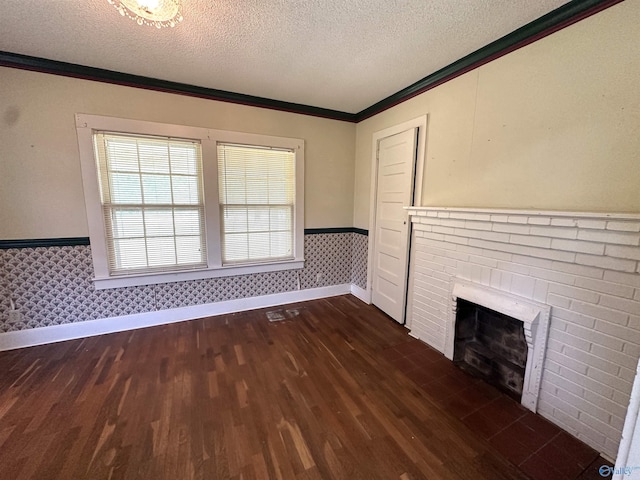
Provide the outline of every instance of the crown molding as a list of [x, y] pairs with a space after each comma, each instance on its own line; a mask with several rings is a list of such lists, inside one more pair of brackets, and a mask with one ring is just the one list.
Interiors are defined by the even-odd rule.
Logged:
[[113, 84], [194, 97], [294, 113], [355, 123], [356, 114], [294, 103], [192, 85], [114, 71], [9, 52], [0, 51], [0, 66], [34, 71], [45, 73]]
[[0, 66], [28, 70], [163, 92], [307, 115], [355, 123], [366, 119], [502, 56], [536, 41], [592, 15], [623, 1], [624, 0], [572, 0], [566, 4], [460, 59], [432, 74], [355, 114], [351, 113], [214, 89], [130, 74], [14, 53], [0, 51]]
[[407, 100], [509, 53], [523, 47], [614, 5], [624, 0], [574, 0], [560, 7], [462, 58], [409, 86], [365, 109], [356, 114], [356, 122], [362, 121]]

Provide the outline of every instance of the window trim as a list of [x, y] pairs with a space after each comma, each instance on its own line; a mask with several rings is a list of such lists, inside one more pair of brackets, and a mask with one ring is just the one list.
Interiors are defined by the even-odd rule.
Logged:
[[[94, 115], [76, 114], [76, 124], [88, 225], [94, 270], [94, 284], [96, 289], [102, 289], [145, 285], [297, 269], [304, 268], [304, 140], [298, 139], [210, 129]], [[205, 214], [205, 230], [207, 250], [207, 267], [194, 269], [135, 274], [110, 275], [108, 266], [106, 233], [98, 180], [97, 164], [94, 154], [93, 135], [94, 131], [102, 131], [184, 138], [200, 141], [201, 145]], [[238, 265], [222, 265], [220, 212], [218, 200], [218, 168], [217, 143], [233, 143], [291, 149], [296, 152], [295, 173], [294, 235], [294, 259]]]

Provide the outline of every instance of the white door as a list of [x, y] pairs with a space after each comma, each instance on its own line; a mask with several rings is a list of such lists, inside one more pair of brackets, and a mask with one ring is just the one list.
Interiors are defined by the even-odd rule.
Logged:
[[383, 138], [378, 143], [378, 166], [376, 196], [376, 205], [372, 294], [372, 303], [382, 310], [399, 323], [403, 323], [405, 314], [408, 266], [409, 232], [408, 216], [403, 207], [412, 205], [414, 185], [414, 173], [416, 158], [417, 128], [412, 128], [403, 132]]

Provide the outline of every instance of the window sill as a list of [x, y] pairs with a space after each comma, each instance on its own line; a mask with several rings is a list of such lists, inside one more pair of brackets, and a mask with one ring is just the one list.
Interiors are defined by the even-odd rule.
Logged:
[[221, 267], [184, 271], [137, 274], [99, 278], [94, 278], [94, 285], [96, 290], [148, 285], [215, 278], [261, 273], [281, 271], [304, 268], [304, 259], [295, 259], [274, 263]]

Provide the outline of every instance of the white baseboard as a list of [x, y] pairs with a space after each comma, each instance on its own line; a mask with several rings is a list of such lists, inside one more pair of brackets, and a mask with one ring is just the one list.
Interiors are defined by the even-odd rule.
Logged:
[[348, 284], [330, 286], [219, 302], [173, 309], [142, 313], [116, 317], [9, 332], [0, 334], [0, 351], [8, 350], [57, 342], [166, 324], [211, 316], [268, 307], [352, 293], [352, 285]]
[[371, 297], [370, 292], [354, 284], [351, 284], [350, 289], [351, 294], [352, 294], [358, 298], [362, 301], [368, 304], [371, 304]]

